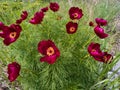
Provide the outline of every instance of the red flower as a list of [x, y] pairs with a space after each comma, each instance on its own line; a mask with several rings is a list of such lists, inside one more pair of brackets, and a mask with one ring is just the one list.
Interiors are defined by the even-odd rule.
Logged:
[[51, 64], [55, 63], [56, 59], [60, 56], [60, 52], [56, 46], [55, 46], [54, 42], [53, 42], [50, 40], [43, 40], [39, 42], [38, 47], [38, 51], [45, 56], [41, 58], [40, 61], [42, 62], [46, 62], [50, 64]]
[[95, 26], [93, 22], [91, 20], [89, 23], [89, 26], [94, 27]]
[[108, 34], [104, 33], [104, 29], [97, 25], [94, 29], [94, 31], [98, 37], [102, 39], [108, 37]]
[[20, 33], [22, 29], [20, 25], [17, 25], [13, 24], [9, 26], [4, 26], [3, 30], [0, 32], [0, 36], [5, 39], [3, 40], [5, 41], [3, 41], [5, 45], [8, 45], [16, 41], [20, 35]]
[[110, 64], [113, 58], [113, 56], [112, 55], [107, 53], [108, 52], [103, 52], [103, 54], [102, 52], [100, 56], [93, 56], [95, 60], [106, 63], [108, 63], [109, 62]]
[[71, 34], [75, 33], [78, 27], [78, 24], [77, 23], [69, 22], [66, 24], [67, 33], [70, 34]]
[[95, 20], [98, 25], [102, 26], [106, 26], [107, 24], [107, 20], [105, 20], [101, 18], [96, 18]]
[[39, 24], [43, 21], [44, 15], [45, 14], [41, 11], [39, 12], [37, 12], [35, 13], [33, 18], [30, 19], [32, 20], [28, 21], [32, 24]]
[[23, 20], [22, 19], [18, 19], [17, 21], [16, 19], [16, 24], [21, 24]]
[[28, 12], [26, 11], [22, 11], [21, 18], [23, 20], [25, 20], [27, 18], [28, 14]]
[[48, 11], [48, 7], [45, 7], [40, 10], [43, 12], [47, 12]]
[[50, 5], [50, 9], [54, 12], [58, 11], [59, 9], [59, 4], [55, 2], [51, 2]]
[[94, 43], [92, 42], [88, 47], [88, 51], [91, 56], [93, 56], [94, 59], [101, 62], [108, 63], [109, 62], [110, 63], [112, 59], [113, 58], [111, 54], [109, 54], [106, 52], [102, 52], [100, 49], [100, 44], [96, 43]]
[[82, 18], [83, 15], [82, 10], [82, 9], [77, 8], [79, 7], [71, 7], [69, 11], [70, 18], [73, 20], [76, 19], [78, 19]]
[[16, 24], [21, 24], [24, 19], [25, 21], [26, 17], [27, 19], [28, 13], [27, 11], [22, 11], [21, 18], [17, 20], [16, 19]]
[[15, 62], [11, 62], [13, 63], [8, 64], [8, 73], [7, 71], [8, 75], [8, 80], [9, 78], [10, 82], [13, 82], [15, 79], [16, 81], [16, 79], [19, 75], [20, 71], [20, 67], [21, 68], [19, 64]]
[[96, 56], [101, 56], [102, 51], [100, 49], [100, 44], [92, 42], [88, 47], [88, 51], [90, 55], [95, 57]]

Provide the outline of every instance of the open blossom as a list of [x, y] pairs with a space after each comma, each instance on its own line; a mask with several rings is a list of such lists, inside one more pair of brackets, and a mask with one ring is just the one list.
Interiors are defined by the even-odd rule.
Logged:
[[16, 19], [16, 24], [21, 24], [23, 20], [25, 20], [28, 16], [28, 12], [26, 11], [22, 11], [21, 18], [17, 20]]
[[113, 58], [113, 56], [112, 55], [107, 53], [108, 52], [102, 52], [100, 56], [93, 56], [94, 59], [101, 62], [107, 63], [111, 63], [111, 62]]
[[90, 43], [88, 47], [88, 51], [91, 56], [99, 56], [102, 52], [100, 49], [100, 44], [98, 43], [91, 42], [93, 43]]
[[41, 12], [37, 12], [35, 13], [33, 18], [30, 19], [32, 20], [28, 21], [32, 24], [40, 24], [43, 20], [44, 16], [44, 12], [40, 11]]
[[92, 42], [92, 43], [89, 44], [88, 49], [89, 54], [96, 60], [101, 62], [108, 63], [106, 62], [111, 62], [111, 61], [113, 57], [112, 55], [107, 53], [108, 52], [102, 52], [100, 49], [100, 44]]
[[78, 27], [78, 24], [70, 21], [70, 23], [69, 21], [66, 25], [66, 29], [68, 34], [72, 34], [75, 33]]
[[0, 33], [0, 37], [4, 38], [3, 43], [4, 41], [4, 44], [8, 46], [9, 45], [14, 42], [19, 38], [20, 34], [20, 33], [22, 29], [20, 25], [11, 24], [10, 26], [4, 26], [1, 32]]
[[94, 31], [98, 37], [102, 39], [108, 37], [108, 34], [105, 33], [103, 28], [101, 28], [98, 24], [94, 29]]
[[21, 67], [20, 66], [17, 62], [13, 62], [9, 64], [8, 65], [8, 69], [7, 74], [8, 72], [8, 79], [11, 81], [9, 82], [13, 82], [15, 79], [16, 81], [16, 79], [19, 75]]
[[69, 10], [69, 14], [71, 19], [74, 20], [75, 19], [80, 20], [78, 19], [82, 18], [83, 15], [82, 10], [82, 9], [77, 8], [79, 7], [71, 7]]
[[53, 41], [49, 40], [43, 40], [39, 42], [38, 47], [38, 51], [43, 55], [45, 56], [41, 57], [40, 61], [42, 62], [46, 62], [50, 64], [51, 64], [55, 63], [56, 59], [60, 56], [60, 52], [56, 46]]
[[51, 2], [49, 8], [50, 6], [50, 9], [54, 12], [58, 11], [60, 7], [58, 3], [54, 2]]
[[95, 20], [98, 25], [102, 26], [106, 26], [107, 24], [107, 20], [100, 18], [96, 18]]
[[45, 8], [41, 8], [42, 13], [43, 12], [47, 12], [48, 11], [48, 7], [43, 7]]

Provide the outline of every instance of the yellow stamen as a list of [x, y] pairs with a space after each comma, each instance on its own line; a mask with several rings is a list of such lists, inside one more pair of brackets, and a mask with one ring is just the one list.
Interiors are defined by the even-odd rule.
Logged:
[[78, 13], [74, 13], [74, 18], [77, 18], [78, 17]]
[[70, 27], [70, 32], [74, 32], [75, 31], [75, 27]]
[[50, 56], [54, 54], [55, 52], [53, 48], [51, 47], [50, 46], [47, 50], [47, 55]]
[[94, 50], [93, 48], [91, 52], [96, 52], [95, 48]]
[[17, 34], [16, 32], [11, 32], [9, 36], [11, 37], [9, 38], [15, 38]]
[[107, 56], [104, 56], [103, 58], [106, 62], [107, 60]]

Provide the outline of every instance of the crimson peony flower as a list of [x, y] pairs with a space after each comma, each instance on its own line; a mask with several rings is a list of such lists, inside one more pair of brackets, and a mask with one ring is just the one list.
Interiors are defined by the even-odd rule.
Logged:
[[102, 52], [100, 56], [93, 56], [95, 60], [106, 63], [108, 63], [109, 62], [110, 64], [113, 58], [113, 56], [112, 55], [107, 53], [108, 52]]
[[92, 42], [88, 47], [88, 51], [91, 56], [101, 56], [102, 51], [100, 49], [100, 44]]
[[106, 26], [107, 24], [107, 20], [105, 20], [101, 18], [96, 18], [95, 20], [98, 25], [102, 26]]
[[45, 7], [40, 10], [43, 12], [47, 12], [48, 11], [48, 7]]
[[22, 11], [21, 18], [17, 20], [16, 19], [16, 24], [21, 24], [24, 19], [25, 21], [26, 17], [27, 19], [28, 13], [27, 11]]
[[56, 46], [55, 46], [54, 42], [53, 42], [50, 40], [43, 40], [39, 42], [38, 46], [38, 50], [41, 54], [45, 55], [39, 60], [42, 62], [46, 62], [50, 64], [51, 64], [55, 63], [56, 59], [60, 56], [60, 52]]
[[5, 41], [3, 41], [5, 45], [9, 45], [17, 40], [20, 35], [21, 30], [23, 29], [20, 27], [22, 26], [13, 24], [9, 26], [4, 26], [3, 30], [0, 32], [0, 36], [5, 39], [3, 40]]
[[66, 24], [67, 33], [70, 34], [71, 34], [75, 33], [78, 27], [78, 24], [77, 23], [69, 22]]
[[73, 20], [76, 19], [78, 19], [82, 18], [83, 15], [82, 10], [82, 9], [77, 8], [79, 7], [71, 7], [69, 11], [70, 18]]
[[41, 11], [39, 12], [37, 12], [35, 13], [33, 18], [30, 19], [32, 20], [28, 21], [32, 24], [39, 24], [43, 21], [44, 15], [45, 14]]
[[98, 37], [102, 39], [108, 37], [108, 33], [107, 35], [104, 31], [104, 29], [97, 25], [94, 29], [94, 31]]
[[50, 9], [54, 12], [58, 11], [59, 9], [59, 4], [55, 2], [51, 2], [49, 8], [50, 6]]
[[19, 75], [20, 71], [20, 67], [21, 68], [19, 64], [15, 62], [11, 62], [13, 63], [8, 64], [8, 69], [7, 74], [8, 72], [8, 80], [9, 78], [10, 82], [13, 82], [15, 79], [16, 81], [16, 79]]
[[91, 56], [96, 60], [101, 62], [108, 63], [109, 62], [110, 63], [113, 57], [112, 55], [107, 53], [108, 52], [102, 52], [100, 49], [100, 44], [92, 42], [88, 47], [88, 51]]

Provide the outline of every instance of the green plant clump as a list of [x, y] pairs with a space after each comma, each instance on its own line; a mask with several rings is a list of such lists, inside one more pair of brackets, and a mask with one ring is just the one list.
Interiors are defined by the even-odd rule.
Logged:
[[[12, 83], [13, 85], [18, 81], [24, 90], [106, 90], [110, 90], [108, 89], [115, 90], [120, 88], [120, 77], [113, 79], [112, 78], [118, 70], [114, 71], [108, 78], [108, 73], [113, 67], [119, 59], [120, 55], [119, 53], [113, 58], [111, 63], [105, 63], [99, 62], [89, 55], [88, 50], [87, 52], [88, 45], [92, 42], [100, 43], [102, 51], [110, 52], [112, 46], [108, 44], [111, 38], [111, 35], [104, 39], [100, 39], [94, 32], [94, 28], [89, 26], [89, 22], [91, 21], [95, 22], [95, 18], [103, 18], [107, 20], [109, 24], [113, 19], [118, 12], [120, 6], [120, 2], [116, 3], [115, 0], [101, 0], [97, 3], [98, 2], [91, 2], [80, 0], [73, 0], [72, 3], [65, 0], [61, 0], [57, 1], [60, 7], [59, 11], [55, 12], [48, 10], [45, 14], [44, 18], [41, 24], [34, 25], [28, 22], [33, 16], [35, 12], [39, 11], [40, 9], [49, 5], [50, 3], [42, 0], [38, 1], [20, 2], [12, 2], [8, 1], [4, 2], [1, 1], [0, 6], [0, 21], [5, 23], [5, 25], [9, 25], [15, 22], [19, 18], [22, 11], [25, 10], [29, 12], [27, 19], [21, 23], [22, 31], [19, 38], [15, 42], [8, 46], [4, 45], [2, 37], [0, 40], [0, 59], [6, 66], [12, 62], [17, 62], [20, 64], [21, 68], [19, 77], [15, 81], [11, 82], [7, 80], [8, 83]], [[54, 64], [49, 64], [45, 62], [40, 62], [40, 58], [44, 56], [37, 51], [38, 43], [43, 40], [52, 40], [60, 51], [60, 56]], [[72, 6], [81, 8], [83, 12], [83, 16], [78, 22], [78, 28], [75, 34], [68, 34], [66, 31], [66, 24], [71, 20], [68, 11]], [[107, 26], [103, 28], [107, 29]], [[7, 78], [6, 74], [4, 78]]]

